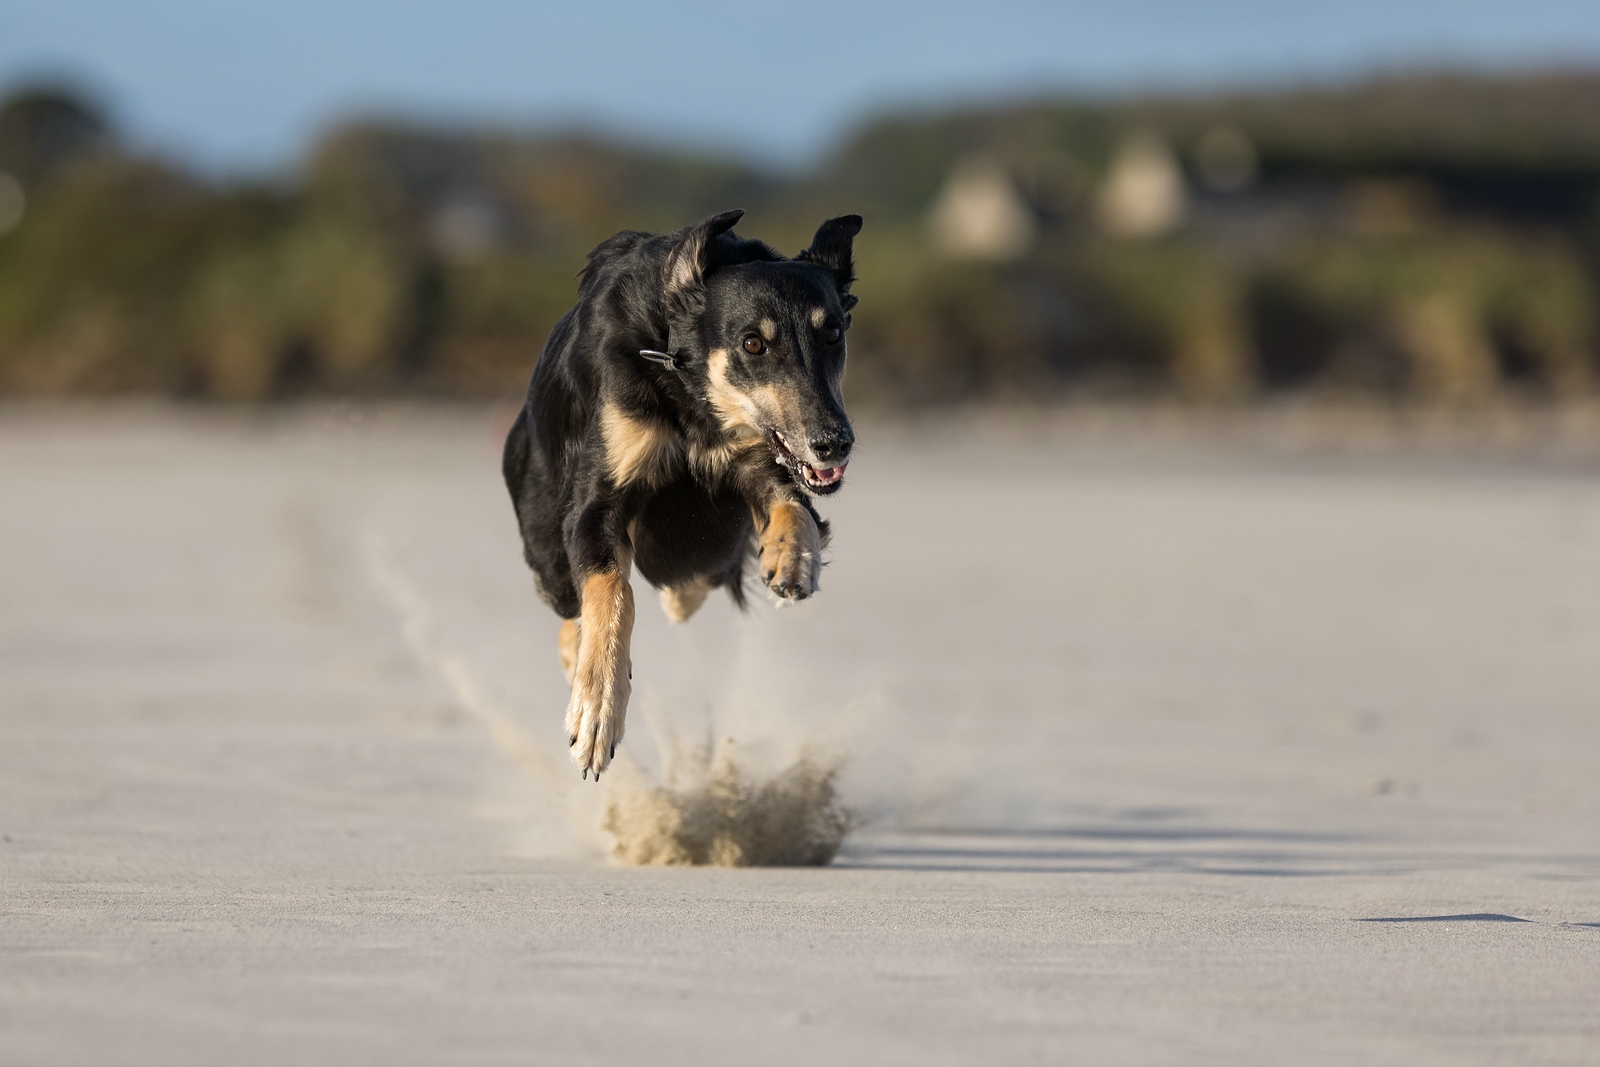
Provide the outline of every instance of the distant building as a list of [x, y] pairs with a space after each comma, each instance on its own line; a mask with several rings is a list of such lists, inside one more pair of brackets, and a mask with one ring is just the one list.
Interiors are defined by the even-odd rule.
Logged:
[[1013, 260], [1027, 253], [1037, 238], [1038, 222], [1034, 211], [1018, 190], [1008, 171], [996, 158], [985, 154], [973, 154], [958, 160], [949, 173], [929, 215], [929, 228], [935, 247], [948, 258], [996, 261]]
[[1128, 134], [1117, 148], [1098, 194], [1097, 217], [1103, 229], [1116, 236], [1132, 238], [1159, 236], [1182, 222], [1186, 209], [1186, 197], [1183, 173], [1169, 146], [1160, 135], [1148, 130], [1137, 130]]

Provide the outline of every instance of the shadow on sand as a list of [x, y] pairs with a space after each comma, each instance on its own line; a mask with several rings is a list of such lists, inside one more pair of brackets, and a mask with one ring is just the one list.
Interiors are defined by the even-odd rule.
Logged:
[[1042, 830], [946, 829], [907, 831], [864, 831], [849, 841], [834, 865], [846, 868], [1034, 873], [1109, 873], [1180, 872], [1262, 877], [1300, 877], [1401, 872], [1410, 866], [1403, 856], [1385, 854], [1380, 844], [1341, 834], [1220, 828], [1127, 826], [1085, 826]]
[[[1383, 838], [1342, 833], [1196, 826], [1192, 824], [1200, 813], [1188, 812], [1183, 816], [1190, 825], [1150, 825], [1149, 819], [1044, 829], [952, 828], [905, 830], [863, 829], [848, 840], [833, 866], [856, 869], [1079, 874], [1084, 873], [1134, 874], [1158, 872], [1272, 878], [1402, 875], [1426, 870], [1507, 869], [1586, 878], [1600, 876], [1600, 861], [1592, 856], [1530, 855], [1448, 849]], [[1371, 918], [1371, 922], [1524, 921], [1513, 916], [1482, 913], [1469, 915]]]
[[1509, 915], [1494, 913], [1475, 913], [1467, 914], [1420, 916], [1363, 918], [1354, 921], [1377, 923], [1415, 923], [1438, 922], [1478, 922], [1527, 923], [1533, 921]]

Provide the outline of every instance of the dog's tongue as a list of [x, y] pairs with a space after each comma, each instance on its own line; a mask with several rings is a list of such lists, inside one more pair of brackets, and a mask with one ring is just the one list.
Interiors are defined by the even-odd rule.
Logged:
[[821, 483], [830, 484], [839, 480], [844, 473], [845, 465], [828, 468], [812, 467], [813, 476]]

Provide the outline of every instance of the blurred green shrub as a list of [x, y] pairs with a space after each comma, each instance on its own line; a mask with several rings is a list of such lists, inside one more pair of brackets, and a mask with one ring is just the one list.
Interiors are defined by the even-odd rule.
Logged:
[[884, 118], [864, 125], [812, 174], [777, 176], [734, 161], [640, 150], [593, 140], [354, 123], [316, 145], [301, 178], [281, 187], [213, 186], [117, 148], [95, 110], [54, 89], [21, 92], [0, 108], [0, 179], [17, 203], [0, 241], [0, 390], [14, 394], [144, 392], [250, 402], [313, 393], [508, 396], [521, 391], [547, 331], [571, 302], [585, 252], [617, 228], [666, 230], [732, 205], [751, 209], [751, 231], [794, 253], [822, 218], [849, 210], [866, 214], [848, 391], [875, 404], [940, 404], [987, 398], [1045, 401], [1077, 393], [1170, 394], [1213, 404], [1291, 390], [1469, 405], [1504, 393], [1565, 398], [1592, 391], [1600, 365], [1600, 77], [1573, 74], [1517, 78], [1422, 77], [1375, 82], [1338, 91], [1014, 106]]

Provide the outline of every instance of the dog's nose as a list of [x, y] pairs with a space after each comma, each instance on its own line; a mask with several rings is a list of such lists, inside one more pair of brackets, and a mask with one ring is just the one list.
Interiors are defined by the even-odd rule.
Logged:
[[819, 464], [831, 467], [842, 464], [849, 457], [854, 441], [852, 432], [846, 431], [844, 433], [813, 439], [808, 443]]

